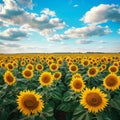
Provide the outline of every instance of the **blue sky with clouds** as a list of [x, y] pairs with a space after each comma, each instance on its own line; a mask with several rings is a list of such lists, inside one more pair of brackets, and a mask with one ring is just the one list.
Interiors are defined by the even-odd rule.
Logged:
[[118, 0], [60, 0], [0, 0], [0, 53], [41, 53], [64, 52], [120, 52], [120, 1]]

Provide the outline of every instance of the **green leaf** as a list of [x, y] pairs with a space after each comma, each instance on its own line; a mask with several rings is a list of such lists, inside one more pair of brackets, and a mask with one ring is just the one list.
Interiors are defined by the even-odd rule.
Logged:
[[75, 115], [82, 114], [80, 113], [87, 111], [83, 108], [84, 107], [80, 105], [77, 107], [76, 108], [73, 114], [74, 115]]
[[117, 97], [110, 100], [110, 106], [118, 110], [120, 110], [120, 96]]
[[61, 100], [62, 98], [62, 94], [56, 90], [56, 92], [55, 90], [52, 94], [52, 98], [56, 100]]
[[59, 105], [58, 104], [57, 110], [65, 111], [66, 112], [70, 111], [71, 107], [71, 104], [69, 103], [64, 103], [66, 102], [62, 103]]
[[52, 117], [54, 113], [53, 114], [54, 110], [53, 112], [53, 108], [50, 104], [46, 104], [44, 109], [43, 112], [44, 116], [48, 117]]
[[63, 101], [67, 102], [71, 100], [72, 99], [72, 95], [71, 97], [72, 93], [69, 91], [68, 91], [64, 93], [63, 97]]

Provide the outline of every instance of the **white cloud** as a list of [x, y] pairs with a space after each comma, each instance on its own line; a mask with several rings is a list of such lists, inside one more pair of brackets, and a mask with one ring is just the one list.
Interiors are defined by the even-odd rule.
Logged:
[[23, 7], [33, 8], [32, 0], [15, 0], [19, 3], [17, 4], [21, 4], [19, 5]]
[[8, 28], [8, 29], [2, 32], [0, 32], [0, 38], [1, 40], [5, 40], [18, 41], [26, 37], [27, 37], [28, 33], [28, 31], [22, 28]]
[[56, 15], [55, 11], [52, 11], [48, 8], [46, 8], [42, 10], [41, 13], [47, 15], [52, 16], [52, 17], [56, 16]]
[[56, 34], [52, 37], [48, 38], [49, 41], [56, 41], [68, 39], [75, 39], [84, 38], [88, 38], [94, 36], [101, 36], [106, 35], [112, 32], [109, 28], [108, 26], [103, 27], [101, 26], [89, 25], [91, 26], [89, 26], [78, 28], [73, 27], [65, 31], [64, 34]]
[[75, 8], [79, 6], [80, 5], [76, 4], [72, 6], [75, 7]]
[[50, 34], [57, 29], [61, 29], [65, 27], [66, 23], [61, 20], [57, 17], [56, 18], [56, 14], [55, 11], [52, 11], [47, 8], [43, 10], [42, 11], [40, 15], [34, 13], [30, 13], [26, 11], [22, 8], [20, 8], [14, 0], [4, 0], [4, 5], [2, 5], [2, 10], [0, 12], [0, 17], [2, 21], [6, 21], [7, 22], [11, 25], [25, 26], [30, 30], [31, 30], [41, 33], [43, 35]]
[[118, 34], [120, 34], [120, 27], [118, 30]]
[[101, 4], [98, 6], [96, 6], [90, 9], [91, 10], [87, 12], [81, 20], [85, 23], [96, 24], [104, 23], [110, 20], [114, 22], [120, 22], [120, 8], [119, 6], [114, 4], [111, 5], [107, 4]]

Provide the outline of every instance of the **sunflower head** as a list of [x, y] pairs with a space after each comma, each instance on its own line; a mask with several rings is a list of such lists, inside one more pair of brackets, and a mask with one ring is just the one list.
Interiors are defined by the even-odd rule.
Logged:
[[53, 71], [53, 72], [58, 70], [58, 64], [52, 63], [50, 66], [50, 70]]
[[29, 79], [33, 77], [33, 71], [28, 69], [24, 69], [22, 72], [23, 77]]
[[82, 78], [81, 74], [77, 73], [76, 72], [73, 76], [72, 74], [72, 79], [77, 78]]
[[14, 70], [14, 65], [12, 63], [8, 63], [7, 65], [7, 69], [10, 71]]
[[16, 78], [15, 77], [12, 73], [13, 72], [7, 71], [6, 71], [4, 75], [4, 80], [8, 85], [12, 85], [16, 82]]
[[100, 111], [105, 110], [103, 109], [107, 106], [108, 102], [108, 99], [105, 97], [108, 96], [101, 91], [100, 90], [99, 88], [95, 88], [91, 89], [87, 88], [82, 92], [80, 104], [81, 104], [85, 107], [83, 108], [87, 108], [89, 112], [96, 113]]
[[108, 69], [110, 73], [117, 73], [119, 69], [117, 68], [119, 67], [113, 65], [108, 68]]
[[49, 86], [53, 83], [53, 79], [54, 79], [51, 73], [49, 72], [43, 72], [39, 78], [39, 81], [42, 86]]
[[82, 78], [78, 77], [79, 78], [75, 78], [71, 80], [70, 85], [71, 89], [75, 92], [81, 92], [85, 86], [84, 82], [83, 82]]
[[115, 74], [111, 74], [113, 73], [110, 74], [104, 78], [103, 85], [104, 85], [106, 89], [114, 91], [112, 90], [114, 90], [118, 89], [120, 85], [120, 78]]
[[73, 73], [79, 72], [78, 71], [78, 66], [77, 66], [73, 64], [69, 66], [69, 71]]
[[60, 80], [62, 76], [62, 73], [60, 72], [55, 72], [53, 76], [54, 78], [54, 80]]
[[19, 95], [18, 94], [17, 99], [18, 109], [25, 115], [26, 115], [30, 116], [31, 114], [36, 115], [41, 112], [42, 112], [42, 111], [44, 107], [44, 103], [42, 99], [42, 96], [34, 91], [31, 91], [27, 90], [25, 91], [21, 91]]
[[26, 63], [23, 59], [20, 63], [21, 66], [25, 66], [26, 64]]
[[82, 60], [82, 65], [85, 67], [89, 65], [90, 64], [89, 60]]
[[30, 70], [34, 70], [34, 66], [31, 64], [27, 64], [26, 68]]
[[42, 71], [43, 69], [43, 65], [41, 64], [37, 64], [36, 67], [37, 72], [38, 71]]
[[98, 68], [96, 67], [92, 67], [88, 69], [87, 73], [89, 77], [95, 77], [96, 76], [98, 72]]

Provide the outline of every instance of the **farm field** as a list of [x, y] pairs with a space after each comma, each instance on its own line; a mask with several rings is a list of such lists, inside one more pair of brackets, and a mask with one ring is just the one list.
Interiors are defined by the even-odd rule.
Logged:
[[0, 120], [119, 120], [120, 116], [120, 54], [0, 54]]

